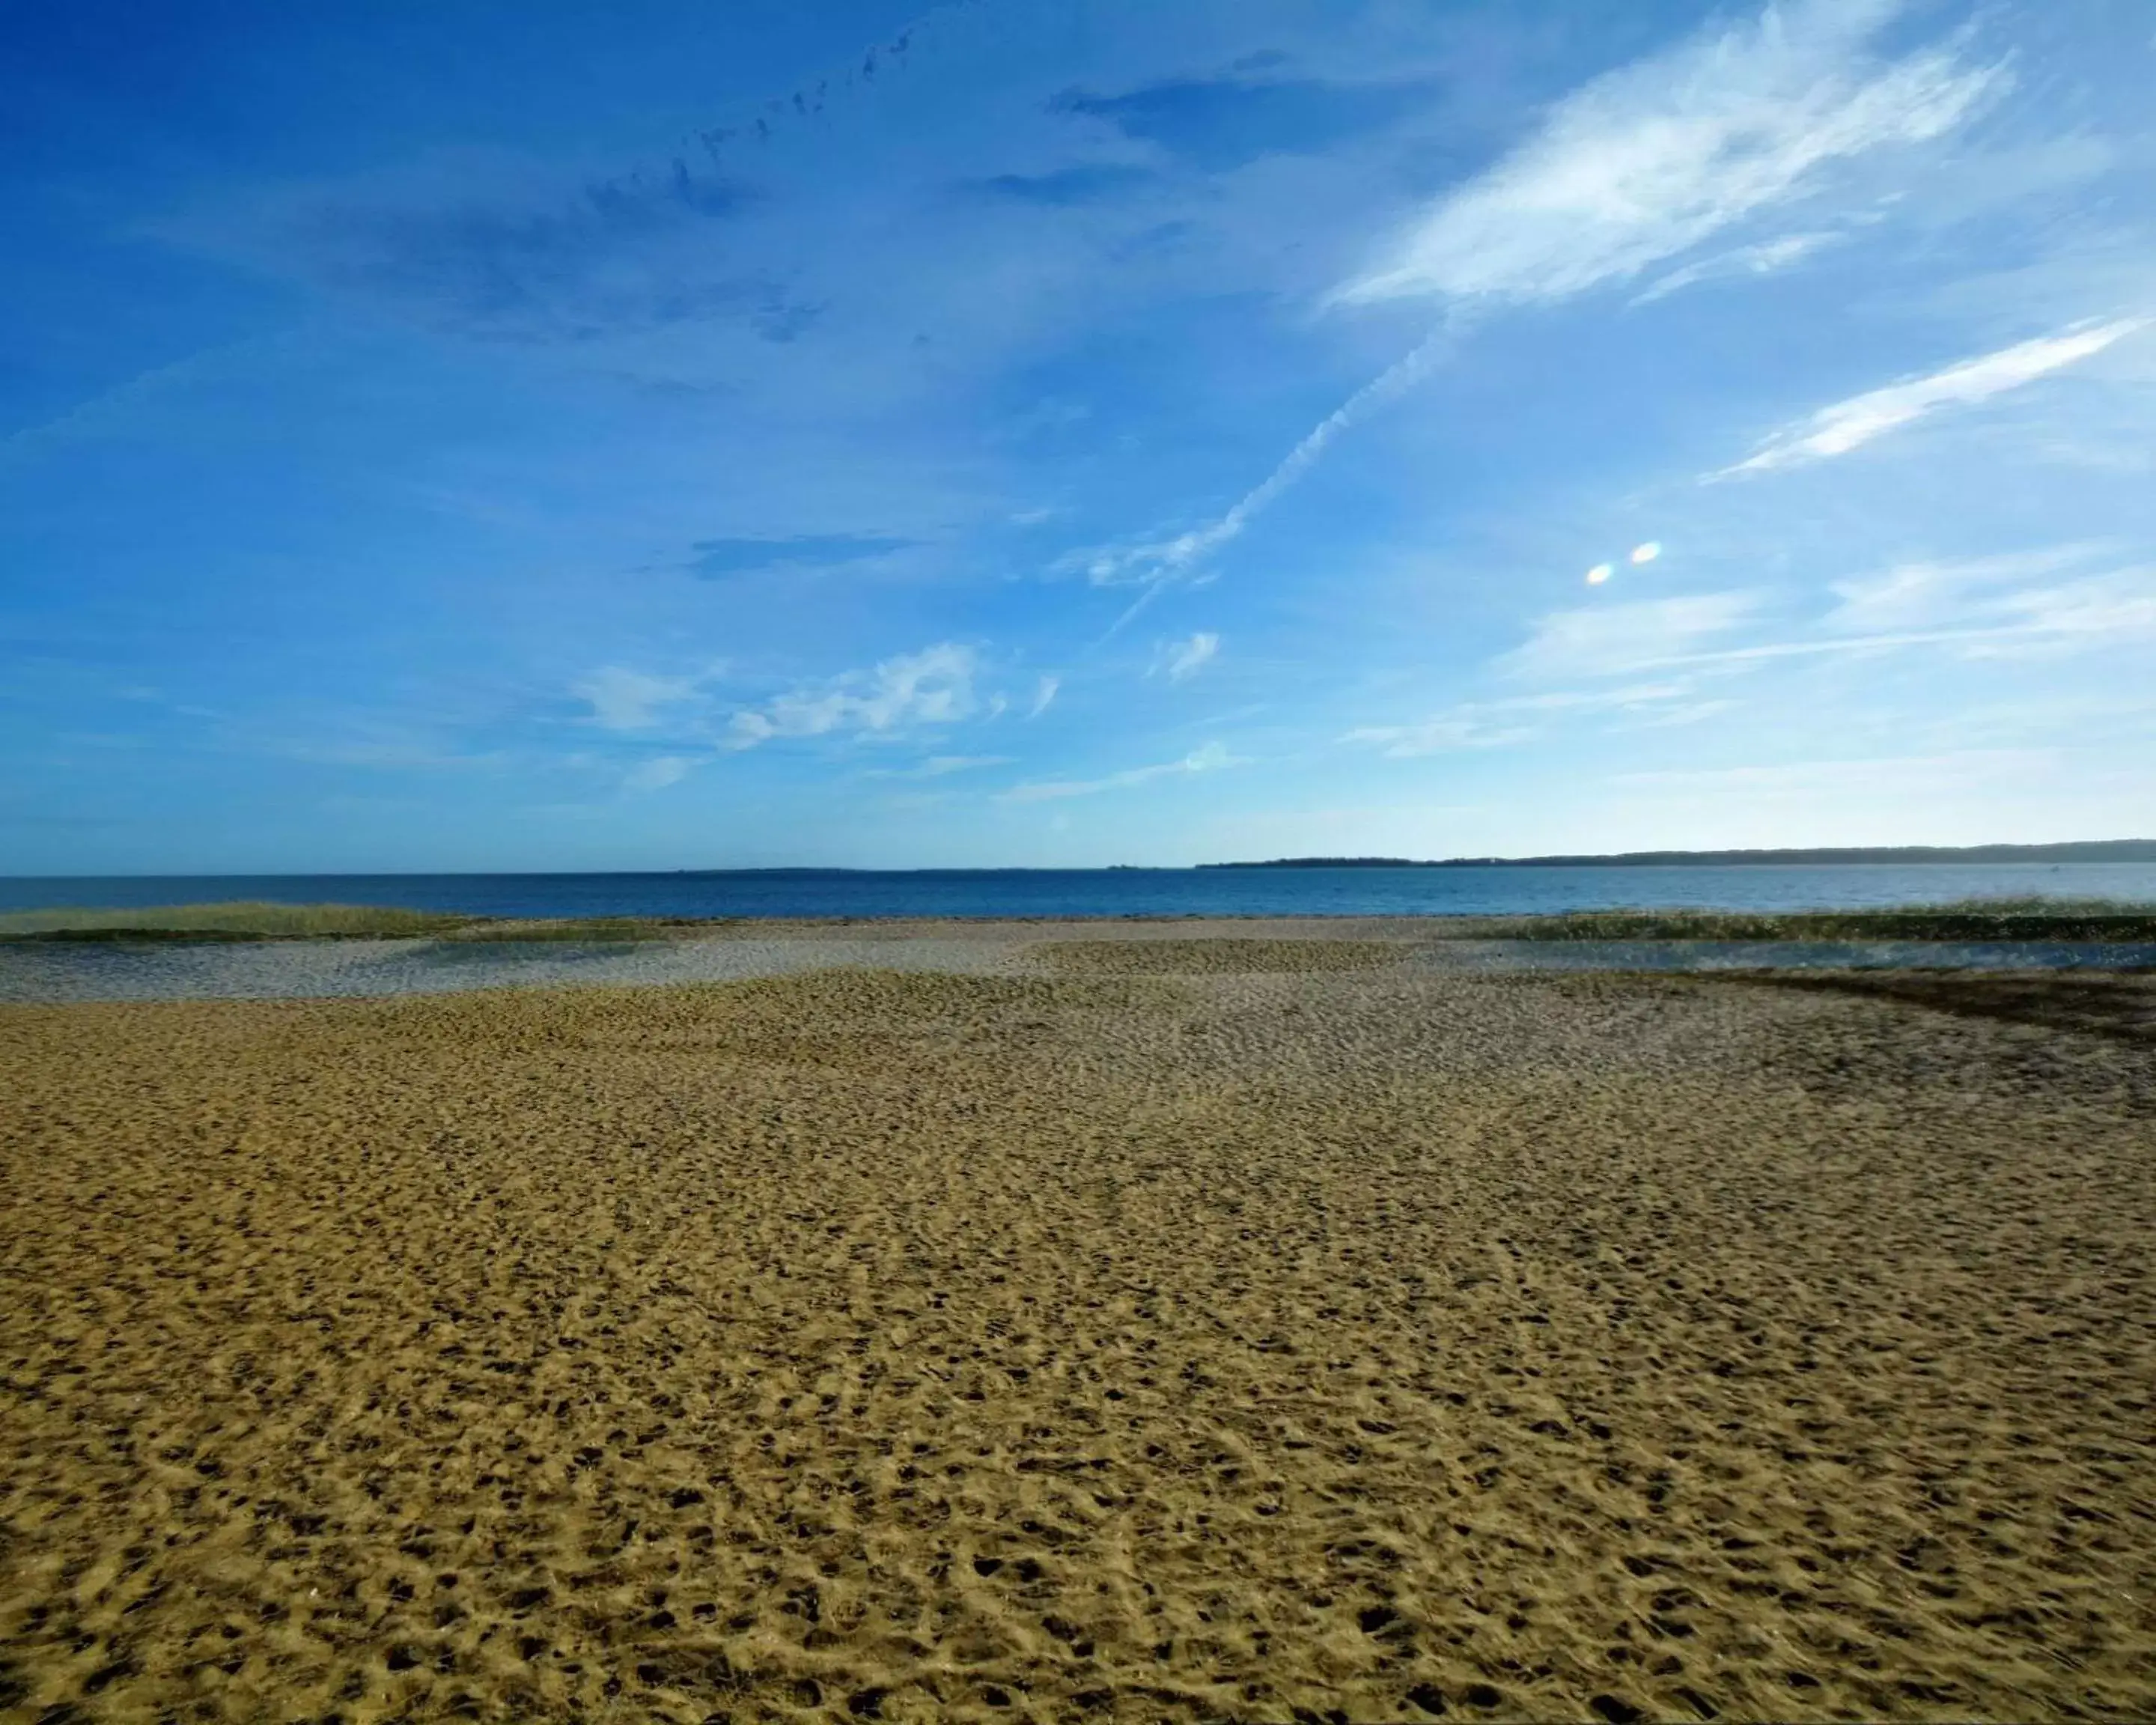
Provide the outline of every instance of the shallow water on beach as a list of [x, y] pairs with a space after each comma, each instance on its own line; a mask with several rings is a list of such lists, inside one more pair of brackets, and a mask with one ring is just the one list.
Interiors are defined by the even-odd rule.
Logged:
[[2082, 942], [1796, 942], [1662, 941], [1507, 941], [1450, 942], [1435, 945], [1415, 961], [1435, 968], [1493, 971], [1675, 971], [1856, 969], [2128, 971], [2156, 968], [2156, 944]]
[[[1041, 949], [1081, 930], [1074, 923], [1060, 931], [849, 938], [842, 931], [790, 938], [577, 942], [402, 940], [280, 941], [227, 944], [0, 943], [0, 1002], [362, 997], [455, 993], [497, 988], [583, 984], [624, 985], [724, 981], [837, 968], [970, 974], [1034, 973]], [[1991, 942], [1433, 940], [1404, 944], [1396, 962], [1417, 970], [1466, 973], [1861, 969], [2010, 971], [2121, 971], [2156, 969], [2156, 944]]]

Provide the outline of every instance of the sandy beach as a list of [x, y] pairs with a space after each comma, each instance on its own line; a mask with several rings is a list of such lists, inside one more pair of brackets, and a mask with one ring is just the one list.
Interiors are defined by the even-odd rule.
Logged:
[[1443, 973], [1414, 964], [1380, 928], [1338, 944], [1286, 927], [1208, 941], [1116, 930], [1000, 959], [636, 988], [556, 988], [401, 998], [8, 1005], [0, 1019], [0, 1717], [9, 1720], [1513, 1719], [2129, 1718], [2156, 1713], [2156, 1057], [2148, 978], [1921, 983]]

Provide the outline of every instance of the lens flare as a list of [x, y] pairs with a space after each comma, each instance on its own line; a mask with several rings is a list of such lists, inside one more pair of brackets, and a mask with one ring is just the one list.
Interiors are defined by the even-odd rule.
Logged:
[[1614, 572], [1613, 566], [1606, 562], [1595, 565], [1586, 572], [1585, 580], [1589, 585], [1599, 585], [1606, 583]]
[[1650, 541], [1635, 547], [1629, 555], [1629, 560], [1634, 566], [1640, 566], [1652, 562], [1661, 555], [1662, 547], [1659, 542]]

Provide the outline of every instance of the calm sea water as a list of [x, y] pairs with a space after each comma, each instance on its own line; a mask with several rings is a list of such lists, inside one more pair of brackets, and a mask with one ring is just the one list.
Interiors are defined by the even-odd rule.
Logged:
[[437, 875], [0, 878], [0, 911], [69, 906], [124, 907], [230, 900], [367, 904], [497, 916], [846, 917], [946, 916], [973, 917], [1518, 914], [1631, 906], [1771, 910], [1876, 906], [2024, 894], [2156, 901], [2156, 865], [1936, 865], [1596, 866], [1411, 869], [814, 871], [624, 874]]

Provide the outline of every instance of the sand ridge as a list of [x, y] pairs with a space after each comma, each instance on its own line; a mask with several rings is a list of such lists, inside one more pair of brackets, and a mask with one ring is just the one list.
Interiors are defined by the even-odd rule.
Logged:
[[1875, 1000], [1680, 978], [1435, 977], [1392, 968], [1291, 975], [957, 977], [847, 971], [717, 986], [353, 1001], [8, 1008], [0, 1019], [0, 1712], [28, 1719], [2127, 1717], [2156, 1708], [2156, 1060], [2137, 1045]]
[[1305, 974], [1373, 969], [1401, 963], [1421, 948], [1409, 941], [1281, 937], [1215, 936], [1194, 937], [1160, 935], [1147, 940], [1061, 937], [1037, 942], [1022, 949], [1020, 956], [1051, 973], [1070, 975], [1142, 975]]

